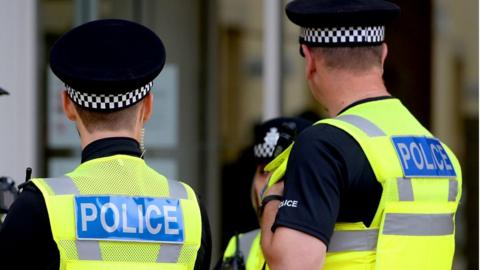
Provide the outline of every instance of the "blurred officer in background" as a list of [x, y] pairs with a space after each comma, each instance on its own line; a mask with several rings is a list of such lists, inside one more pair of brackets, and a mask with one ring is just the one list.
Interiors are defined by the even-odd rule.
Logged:
[[301, 27], [300, 45], [305, 61], [306, 78], [313, 96], [332, 118], [321, 121], [302, 132], [293, 145], [268, 165], [266, 171], [273, 171], [262, 201], [263, 213], [261, 220], [261, 243], [266, 260], [271, 269], [419, 269], [426, 270], [451, 269], [454, 252], [454, 220], [461, 194], [461, 168], [455, 155], [416, 120], [400, 101], [389, 94], [382, 79], [387, 50], [384, 40], [386, 23], [400, 12], [395, 4], [381, 0], [295, 0], [286, 5], [286, 14], [291, 21]]
[[19, 269], [23, 264], [35, 264], [35, 269], [208, 269], [210, 263], [211, 243], [208, 219], [204, 207], [199, 204], [193, 190], [184, 183], [167, 179], [147, 165], [143, 159], [142, 139], [143, 127], [152, 115], [154, 80], [164, 67], [166, 55], [164, 45], [155, 33], [140, 24], [123, 20], [99, 20], [84, 24], [69, 31], [56, 42], [51, 50], [50, 63], [53, 72], [65, 83], [66, 89], [61, 95], [65, 116], [76, 123], [82, 148], [81, 164], [73, 171], [57, 178], [35, 178], [26, 186], [8, 214], [0, 235], [2, 259]]
[[[282, 117], [269, 120], [255, 127], [255, 141], [253, 147], [253, 151], [256, 167], [251, 188], [251, 199], [254, 210], [258, 213], [261, 199], [260, 194], [268, 179], [270, 173], [264, 171], [264, 167], [276, 156], [289, 146], [297, 135], [304, 129], [312, 125], [312, 122], [299, 118], [291, 118]], [[216, 269], [235, 269], [260, 270], [266, 267], [265, 260], [260, 245], [260, 229], [256, 229], [246, 233], [234, 236], [230, 240], [223, 256], [223, 262], [221, 268], [218, 264]]]

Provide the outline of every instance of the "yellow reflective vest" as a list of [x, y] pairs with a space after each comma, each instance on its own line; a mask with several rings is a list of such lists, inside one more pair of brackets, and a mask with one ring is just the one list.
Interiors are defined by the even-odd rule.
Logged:
[[202, 230], [200, 209], [194, 191], [187, 185], [178, 181], [168, 180], [145, 164], [142, 159], [126, 155], [115, 155], [85, 162], [71, 172], [62, 177], [56, 178], [35, 179], [31, 180], [40, 190], [45, 200], [53, 236], [60, 254], [60, 269], [72, 270], [83, 269], [194, 269], [197, 253], [200, 247]]
[[[354, 223], [337, 223], [329, 244], [324, 269], [345, 270], [357, 269], [368, 270], [402, 270], [409, 269], [434, 270], [451, 269], [455, 246], [455, 216], [461, 195], [462, 179], [459, 162], [451, 150], [432, 135], [427, 129], [423, 127], [398, 99], [385, 99], [360, 104], [348, 109], [335, 118], [322, 120], [317, 123], [335, 126], [350, 134], [359, 144], [367, 157], [377, 179], [381, 184], [383, 189], [379, 205], [371, 225], [367, 228], [362, 222]], [[266, 170], [274, 171], [269, 181], [269, 187], [283, 177], [287, 164], [290, 148], [267, 166]]]
[[237, 237], [232, 237], [229, 242], [223, 256], [223, 262], [227, 261], [236, 255], [237, 249], [237, 245], [238, 247], [239, 255], [242, 256], [245, 266], [245, 270], [260, 270], [269, 269], [265, 261], [261, 247], [260, 243], [261, 237], [261, 233], [260, 229], [256, 229], [238, 236], [238, 246], [237, 243]]

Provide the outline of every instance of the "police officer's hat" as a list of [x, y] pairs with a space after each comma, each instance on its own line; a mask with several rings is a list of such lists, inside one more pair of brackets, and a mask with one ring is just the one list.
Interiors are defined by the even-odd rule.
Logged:
[[383, 43], [385, 36], [385, 25], [400, 13], [400, 8], [393, 3], [381, 0], [294, 0], [285, 7], [287, 17], [294, 23], [301, 27], [301, 32], [299, 40], [301, 44], [314, 47], [342, 47], [373, 46]]
[[255, 127], [255, 141], [253, 147], [253, 151], [254, 157], [257, 163], [267, 163], [274, 159], [279, 154], [290, 145], [290, 144], [301, 131], [313, 124], [312, 122], [301, 118], [293, 118], [281, 117], [269, 120]]
[[164, 66], [166, 57], [163, 43], [155, 33], [146, 27], [137, 23], [124, 20], [110, 19], [93, 21], [79, 26], [64, 34], [54, 45], [51, 51], [50, 61], [51, 69], [65, 84], [68, 95], [74, 103], [85, 109], [95, 111], [113, 111], [126, 108], [136, 103], [144, 98], [152, 88], [153, 82]]

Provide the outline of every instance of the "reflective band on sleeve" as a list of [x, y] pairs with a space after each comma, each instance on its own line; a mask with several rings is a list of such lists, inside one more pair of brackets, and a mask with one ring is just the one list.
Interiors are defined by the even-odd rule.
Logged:
[[45, 183], [50, 187], [55, 194], [56, 195], [67, 195], [65, 194], [79, 195], [79, 191], [77, 187], [71, 178], [65, 175], [64, 176], [56, 178], [48, 178], [44, 179]]
[[178, 261], [182, 247], [182, 245], [168, 244], [161, 244], [159, 252], [157, 259], [157, 263], [174, 263], [178, 262]]
[[177, 199], [188, 199], [188, 195], [186, 190], [182, 183], [178, 182], [180, 181], [172, 180], [168, 180], [169, 190], [169, 197]]
[[89, 240], [76, 240], [76, 246], [79, 260], [102, 260], [102, 258], [100, 250], [99, 241]]
[[448, 235], [453, 234], [454, 228], [453, 213], [447, 214], [413, 214], [391, 213], [386, 214], [383, 230], [383, 235], [398, 235], [421, 236], [431, 236]]
[[242, 235], [243, 236], [239, 238], [239, 248], [245, 258], [247, 258], [249, 254], [254, 240], [260, 231], [259, 229], [255, 230], [254, 230]]
[[456, 199], [458, 191], [458, 181], [455, 179], [449, 179], [449, 188], [448, 201], [456, 201]]
[[335, 118], [337, 119], [348, 123], [358, 128], [368, 135], [369, 137], [373, 137], [384, 136], [386, 135], [382, 130], [373, 123], [370, 121], [362, 117], [355, 115], [342, 115]]
[[328, 248], [328, 252], [333, 252], [356, 251], [366, 251], [375, 250], [376, 248], [378, 236], [378, 230], [344, 230], [340, 231], [334, 231], [329, 243]]
[[397, 184], [399, 199], [401, 201], [412, 201], [414, 200], [412, 183], [410, 178], [398, 178], [397, 180]]

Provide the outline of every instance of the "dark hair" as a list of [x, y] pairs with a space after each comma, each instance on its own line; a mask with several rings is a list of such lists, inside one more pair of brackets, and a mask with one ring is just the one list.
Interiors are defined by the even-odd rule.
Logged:
[[107, 112], [89, 111], [82, 108], [75, 104], [75, 107], [78, 114], [86, 128], [89, 132], [98, 131], [109, 131], [128, 130], [133, 128], [135, 123], [138, 111], [142, 102], [138, 102], [138, 103], [125, 109], [120, 110], [112, 112]]
[[342, 69], [357, 72], [368, 70], [373, 67], [382, 67], [382, 45], [377, 46], [359, 47], [316, 47], [312, 48], [313, 55], [321, 54], [327, 67], [333, 69]]

